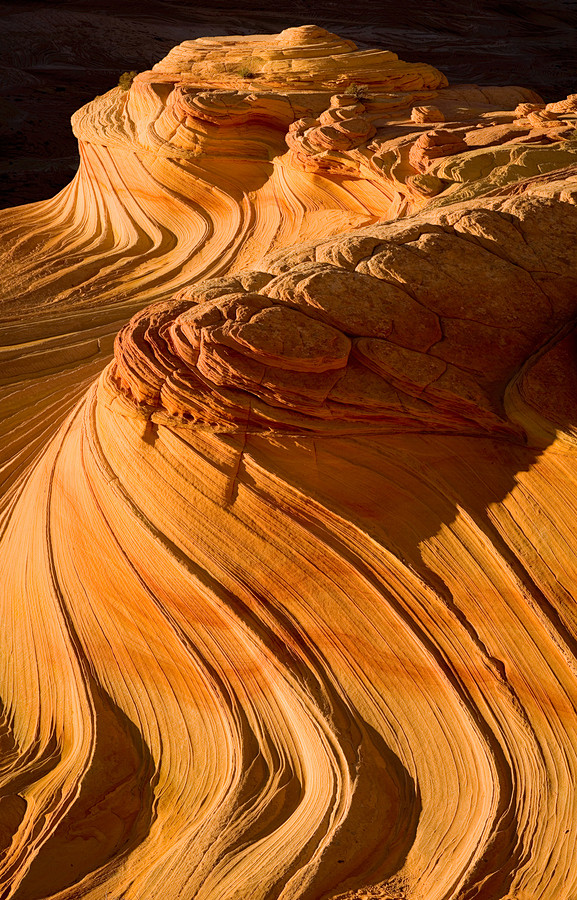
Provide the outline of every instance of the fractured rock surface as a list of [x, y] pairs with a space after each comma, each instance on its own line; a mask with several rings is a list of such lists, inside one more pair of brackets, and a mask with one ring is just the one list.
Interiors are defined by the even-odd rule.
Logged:
[[6, 900], [149, 898], [212, 900], [571, 900], [577, 889], [575, 792], [577, 753], [576, 481], [577, 159], [575, 95], [547, 104], [524, 88], [450, 86], [436, 68], [357, 47], [313, 25], [271, 35], [186, 41], [124, 91], [117, 88], [80, 110], [73, 121], [84, 161], [73, 183], [53, 200], [4, 212], [3, 304], [0, 309], [2, 433], [0, 581], [2, 585], [0, 879]]

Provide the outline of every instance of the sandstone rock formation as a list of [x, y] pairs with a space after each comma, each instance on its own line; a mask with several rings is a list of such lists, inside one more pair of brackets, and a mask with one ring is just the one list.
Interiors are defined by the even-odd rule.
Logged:
[[7, 242], [2, 312], [3, 505], [0, 555], [3, 613], [0, 691], [3, 707], [0, 824], [2, 896], [17, 900], [135, 898], [219, 900], [571, 900], [577, 889], [575, 792], [577, 753], [575, 466], [577, 281], [577, 112], [572, 95], [548, 110], [530, 90], [447, 85], [441, 72], [378, 52], [364, 52], [316, 27], [305, 27], [270, 36], [186, 41], [124, 92], [118, 88], [81, 110], [74, 120], [84, 160], [76, 180], [56, 199], [3, 214]]
[[[0, 129], [5, 137], [0, 145], [0, 209], [50, 197], [67, 184], [78, 165], [76, 142], [69, 128], [69, 116], [96, 94], [110, 90], [123, 70], [147, 70], [179, 41], [206, 35], [277, 32], [291, 25], [302, 25], [304, 4], [293, 0], [262, 0], [255, 6], [233, 0], [212, 0], [209, 5], [188, 4], [159, 0], [116, 3], [110, 0], [68, 0], [57, 3], [5, 3], [2, 8], [0, 90]], [[435, 0], [434, 4], [415, 0], [359, 0], [353, 5], [327, 0], [315, 0], [312, 13], [315, 23], [363, 45], [396, 51], [403, 60], [425, 60], [441, 69], [453, 83], [498, 84], [516, 83], [533, 88], [550, 102], [575, 90], [577, 29], [572, 0], [526, 0], [522, 3], [503, 3], [498, 0], [475, 0], [474, 10], [460, 0]]]

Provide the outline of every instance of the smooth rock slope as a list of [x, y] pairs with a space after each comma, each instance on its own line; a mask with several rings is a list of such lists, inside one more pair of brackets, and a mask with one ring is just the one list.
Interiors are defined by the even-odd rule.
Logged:
[[2, 896], [19, 900], [137, 898], [216, 900], [572, 900], [577, 890], [575, 790], [577, 759], [576, 531], [577, 105], [575, 94], [550, 105], [524, 89], [452, 86], [431, 66], [401, 63], [393, 54], [363, 51], [312, 25], [275, 35], [186, 41], [131, 85], [94, 100], [74, 117], [84, 162], [74, 182], [53, 200], [3, 213], [2, 406], [4, 495], [0, 522], [2, 769], [0, 827]]

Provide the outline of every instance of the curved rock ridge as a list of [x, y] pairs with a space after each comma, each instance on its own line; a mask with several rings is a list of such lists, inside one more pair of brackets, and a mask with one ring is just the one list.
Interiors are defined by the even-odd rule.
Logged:
[[456, 900], [571, 899], [577, 887], [574, 785], [577, 771], [575, 506], [577, 172], [572, 167], [506, 187], [503, 196], [443, 207], [400, 221], [310, 243], [263, 259], [256, 270], [198, 283], [138, 314], [120, 331], [113, 360], [28, 470], [4, 506], [0, 560], [3, 610], [1, 694], [4, 705], [1, 884], [5, 897], [29, 900], [115, 897], [220, 900]]
[[[167, 300], [197, 280], [258, 267], [260, 258], [300, 243], [485, 195], [577, 163], [575, 95], [546, 106], [535, 93], [522, 88], [447, 86], [443, 75], [427, 64], [405, 64], [389, 51], [358, 51], [353, 44], [312, 25], [267, 36], [215, 38], [184, 42], [150, 72], [138, 74], [128, 91], [118, 87], [84, 107], [73, 117], [81, 154], [81, 166], [70, 186], [51, 200], [1, 212], [0, 399], [5, 413], [0, 423], [0, 485], [9, 486], [29, 462], [31, 447], [40, 448], [110, 358], [115, 335], [131, 316], [152, 301]], [[530, 118], [546, 112], [547, 125]]]
[[84, 162], [74, 183], [54, 200], [7, 212], [1, 366], [0, 655], [0, 895], [5, 900], [504, 900], [573, 900], [576, 894], [577, 668], [577, 482], [577, 159], [575, 95], [548, 106], [523, 88], [447, 87], [437, 70], [366, 51], [310, 25], [275, 35], [186, 42], [124, 92], [117, 88], [76, 115]]
[[[53, 200], [1, 214], [8, 252], [3, 283], [2, 319], [18, 320], [24, 304], [33, 303], [49, 320], [64, 309], [112, 308], [104, 317], [108, 323], [162, 292], [166, 298], [193, 279], [224, 274], [231, 268], [249, 267], [261, 254], [306, 240], [414, 212], [432, 202], [452, 201], [465, 184], [470, 196], [477, 196], [511, 178], [529, 177], [575, 160], [574, 132], [577, 114], [572, 97], [546, 108], [535, 93], [521, 88], [447, 87], [445, 76], [426, 64], [407, 64], [386, 51], [363, 51], [313, 25], [268, 36], [200, 39], [183, 43], [151, 71], [138, 74], [128, 91], [118, 87], [91, 102], [72, 118], [80, 144], [81, 167], [73, 183]], [[547, 123], [535, 125], [530, 116], [547, 115]]]

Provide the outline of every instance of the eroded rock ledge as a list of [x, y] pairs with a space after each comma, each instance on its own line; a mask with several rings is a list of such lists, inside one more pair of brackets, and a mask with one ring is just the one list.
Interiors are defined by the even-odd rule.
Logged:
[[577, 208], [552, 199], [525, 199], [468, 207], [415, 219], [403, 226], [374, 228], [302, 249], [300, 253], [263, 260], [261, 270], [201, 283], [181, 291], [173, 300], [145, 309], [118, 335], [111, 379], [150, 416], [158, 408], [178, 420], [236, 431], [265, 429], [320, 433], [445, 430], [463, 433], [512, 433], [503, 408], [504, 389], [528, 358], [575, 318], [576, 256], [568, 250], [577, 238]]

